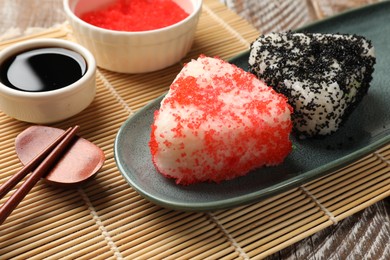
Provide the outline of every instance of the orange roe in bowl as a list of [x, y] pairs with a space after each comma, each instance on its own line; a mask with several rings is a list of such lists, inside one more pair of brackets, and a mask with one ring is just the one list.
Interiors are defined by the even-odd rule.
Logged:
[[81, 19], [88, 23], [102, 28], [119, 31], [145, 31], [158, 29], [172, 25], [179, 22], [190, 15], [182, 9], [178, 4], [171, 0], [118, 0], [113, 3], [101, 9], [86, 13], [80, 16]]

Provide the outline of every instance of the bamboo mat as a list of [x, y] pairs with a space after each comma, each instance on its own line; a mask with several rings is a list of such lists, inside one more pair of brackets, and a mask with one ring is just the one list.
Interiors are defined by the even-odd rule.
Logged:
[[[81, 126], [80, 135], [98, 145], [105, 151], [107, 161], [95, 179], [82, 188], [75, 190], [61, 190], [39, 182], [0, 228], [0, 259], [80, 258], [87, 259], [190, 259], [256, 259], [263, 258], [321, 230], [361, 210], [390, 195], [390, 144], [385, 147], [330, 175], [261, 202], [226, 210], [199, 213], [181, 212], [162, 208], [145, 200], [130, 187], [116, 168], [113, 156], [113, 143], [118, 130], [125, 120], [150, 101], [164, 93], [183, 65], [179, 64], [155, 73], [132, 75], [119, 74], [99, 69], [97, 76], [97, 95], [90, 107], [77, 116], [52, 126], [63, 128], [77, 124]], [[246, 22], [217, 1], [205, 0], [195, 42], [192, 50], [183, 62], [196, 57], [201, 53], [228, 59], [248, 49], [250, 43], [258, 36], [258, 32]], [[4, 182], [21, 167], [14, 150], [14, 137], [30, 125], [10, 118], [0, 112], [0, 183]], [[72, 39], [70, 27], [64, 26], [15, 41], [31, 38], [46, 37]], [[14, 42], [0, 42], [0, 49]]]

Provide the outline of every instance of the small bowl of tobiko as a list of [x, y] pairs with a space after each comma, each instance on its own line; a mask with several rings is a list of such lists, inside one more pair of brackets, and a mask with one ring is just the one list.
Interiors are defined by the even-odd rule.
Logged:
[[93, 101], [96, 91], [96, 63], [94, 57], [85, 47], [73, 42], [57, 39], [36, 39], [21, 42], [8, 46], [0, 52], [0, 110], [11, 117], [22, 121], [41, 124], [58, 122], [77, 114], [83, 110]]
[[109, 70], [122, 73], [141, 73], [159, 70], [179, 62], [188, 52], [192, 45], [201, 10], [202, 0], [64, 0], [64, 9], [77, 41], [93, 53], [99, 67]]

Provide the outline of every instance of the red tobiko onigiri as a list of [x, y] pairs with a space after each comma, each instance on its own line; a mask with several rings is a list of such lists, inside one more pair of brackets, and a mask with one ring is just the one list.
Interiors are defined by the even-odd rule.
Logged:
[[264, 166], [271, 166], [281, 164], [292, 149], [292, 144], [289, 138], [292, 129], [291, 114], [292, 108], [288, 105], [286, 97], [277, 93], [271, 88], [251, 74], [234, 65], [220, 59], [208, 57], [202, 55], [196, 60], [188, 62], [172, 83], [169, 91], [162, 101], [159, 110], [155, 112], [149, 144], [153, 162], [158, 172], [169, 178], [174, 178], [178, 184], [186, 185], [201, 182], [219, 182], [245, 175], [251, 170]]

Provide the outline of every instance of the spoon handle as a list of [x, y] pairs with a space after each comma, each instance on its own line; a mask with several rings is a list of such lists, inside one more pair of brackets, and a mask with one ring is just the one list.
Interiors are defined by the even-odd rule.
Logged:
[[37, 167], [25, 181], [0, 208], [0, 226], [23, 199], [33, 187], [40, 179], [53, 165], [61, 156], [64, 151], [68, 146], [72, 140], [79, 128], [79, 126], [75, 126], [71, 131], [69, 131], [63, 139], [51, 152]]

